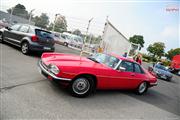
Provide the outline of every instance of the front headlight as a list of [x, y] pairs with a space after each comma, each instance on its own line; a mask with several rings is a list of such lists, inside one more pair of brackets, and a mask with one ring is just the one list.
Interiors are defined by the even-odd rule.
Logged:
[[55, 65], [54, 64], [50, 64], [49, 67], [50, 67], [50, 71], [55, 74], [58, 74], [60, 72], [59, 68]]

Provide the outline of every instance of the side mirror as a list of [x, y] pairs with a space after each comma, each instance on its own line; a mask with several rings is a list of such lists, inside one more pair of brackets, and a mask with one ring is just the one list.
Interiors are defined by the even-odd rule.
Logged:
[[126, 70], [127, 69], [123, 67], [119, 67], [119, 71], [123, 71], [122, 72]]

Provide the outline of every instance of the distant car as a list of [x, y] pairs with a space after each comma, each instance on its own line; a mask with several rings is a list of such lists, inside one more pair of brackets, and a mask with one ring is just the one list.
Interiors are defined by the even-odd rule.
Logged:
[[0, 20], [0, 29], [6, 27], [10, 26], [9, 25], [6, 21], [2, 20]]
[[64, 46], [68, 46], [71, 40], [71, 36], [68, 35], [64, 33], [63, 33], [59, 36], [61, 37], [60, 40], [63, 44]]
[[39, 62], [39, 66], [42, 74], [46, 77], [51, 80], [55, 80], [63, 83], [68, 87], [72, 94], [73, 95], [77, 97], [84, 97], [88, 95], [97, 89], [130, 89], [135, 90], [138, 94], [142, 94], [146, 92], [148, 88], [157, 85], [157, 80], [155, 76], [154, 76], [143, 68], [137, 63], [134, 61], [130, 59], [125, 58], [118, 55], [110, 54], [98, 53], [90, 57], [82, 57], [74, 55], [57, 53], [46, 53], [42, 54], [41, 59]]
[[153, 72], [157, 75], [158, 78], [161, 78], [166, 80], [171, 81], [173, 76], [171, 72], [164, 66], [159, 63], [157, 64], [155, 64], [153, 68]]
[[1, 42], [6, 42], [14, 45], [20, 47], [23, 54], [27, 54], [31, 51], [53, 51], [55, 50], [54, 45], [54, 40], [52, 35], [51, 32], [44, 30], [35, 26], [24, 24], [16, 24], [11, 27], [8, 27], [0, 29], [0, 38]]
[[71, 36], [71, 40], [69, 44], [74, 47], [79, 48], [81, 49], [83, 45], [83, 38], [79, 36], [75, 35], [72, 34]]

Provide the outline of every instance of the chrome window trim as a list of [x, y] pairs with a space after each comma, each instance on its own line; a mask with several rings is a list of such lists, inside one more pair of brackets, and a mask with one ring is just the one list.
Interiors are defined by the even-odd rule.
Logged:
[[121, 64], [122, 60], [120, 58], [118, 63], [114, 68], [114, 70], [117, 70], [118, 66]]

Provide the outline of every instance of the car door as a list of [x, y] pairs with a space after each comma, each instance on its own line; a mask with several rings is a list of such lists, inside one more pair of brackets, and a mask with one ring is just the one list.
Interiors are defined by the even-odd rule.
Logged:
[[147, 78], [144, 71], [143, 70], [139, 64], [135, 63], [134, 64], [134, 79], [132, 81], [133, 85], [132, 83], [132, 88], [137, 88], [139, 84], [143, 81], [147, 79]]
[[[117, 68], [118, 69], [114, 70], [110, 73], [110, 77], [108, 81], [108, 85], [110, 88], [119, 89], [127, 89], [132, 88], [132, 82], [135, 77], [134, 76], [134, 72], [133, 72], [134, 70], [133, 63], [128, 61], [122, 60], [120, 64]], [[122, 71], [123, 70], [119, 70], [123, 68], [124, 68], [126, 69]]]
[[19, 42], [20, 44], [21, 42], [21, 40], [26, 36], [28, 36], [29, 29], [30, 29], [28, 25], [22, 25], [19, 29], [17, 35], [16, 36]]
[[4, 37], [5, 41], [9, 42], [13, 44], [18, 45], [17, 34], [19, 29], [21, 25], [19, 24], [15, 24], [17, 25], [14, 25], [7, 30], [4, 31]]

